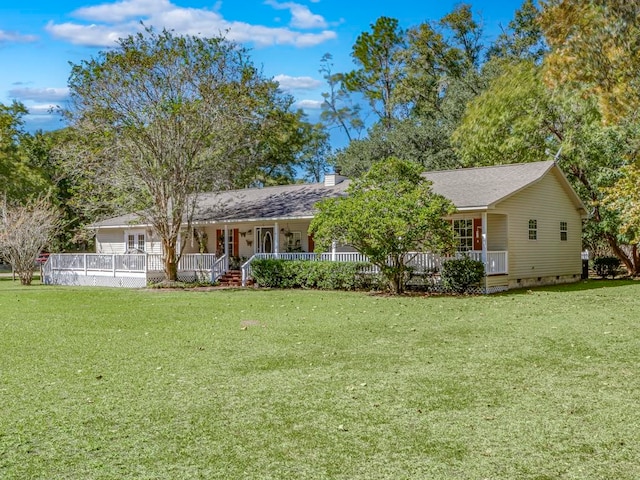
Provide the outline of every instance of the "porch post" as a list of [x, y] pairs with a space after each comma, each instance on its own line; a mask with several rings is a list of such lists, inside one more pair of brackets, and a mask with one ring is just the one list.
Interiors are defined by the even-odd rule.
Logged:
[[487, 259], [487, 213], [483, 211], [482, 216], [482, 221], [481, 219], [482, 225], [482, 259], [486, 269]]
[[334, 261], [336, 260], [336, 256], [337, 242], [334, 240], [331, 245], [331, 260]]
[[481, 217], [482, 235], [482, 261], [485, 267], [484, 288], [484, 293], [487, 294], [488, 292], [488, 275], [487, 246], [488, 245], [487, 238], [487, 213], [483, 212]]
[[278, 222], [275, 222], [274, 227], [274, 240], [273, 238], [274, 243], [273, 248], [273, 252], [276, 256], [277, 257], [279, 253], [279, 226]]
[[224, 239], [223, 243], [224, 249], [224, 255], [226, 255], [228, 259], [229, 258], [228, 255], [229, 254], [228, 249], [229, 237], [228, 226], [229, 225], [225, 224], [224, 231]]

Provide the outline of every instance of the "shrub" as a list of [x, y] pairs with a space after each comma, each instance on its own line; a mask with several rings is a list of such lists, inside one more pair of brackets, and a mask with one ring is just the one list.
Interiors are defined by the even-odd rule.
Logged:
[[464, 293], [469, 290], [469, 287], [477, 285], [485, 275], [484, 265], [482, 261], [474, 260], [467, 256], [463, 256], [465, 257], [448, 260], [442, 264], [441, 273], [442, 284], [445, 289], [460, 294]]
[[363, 268], [369, 265], [365, 263], [345, 262], [320, 262], [304, 260], [256, 259], [252, 263], [252, 276], [258, 285], [263, 287], [286, 288], [314, 288], [328, 290], [355, 290], [370, 287], [375, 279], [362, 273]]
[[252, 270], [252, 276], [258, 285], [265, 287], [277, 287], [281, 285], [282, 281], [283, 262], [275, 259], [254, 259], [251, 264]]
[[603, 257], [598, 257], [593, 260], [593, 266], [594, 270], [599, 277], [604, 278], [611, 276], [613, 279], [617, 275], [621, 262], [619, 258], [611, 256], [601, 256]]

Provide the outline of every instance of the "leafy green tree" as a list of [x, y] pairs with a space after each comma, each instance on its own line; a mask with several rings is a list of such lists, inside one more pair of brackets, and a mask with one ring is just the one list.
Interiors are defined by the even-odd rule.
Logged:
[[60, 212], [62, 228], [58, 229], [56, 237], [50, 242], [49, 247], [54, 251], [89, 251], [93, 241], [92, 236], [84, 226], [97, 219], [92, 216], [87, 216], [87, 205], [94, 203], [88, 202], [79, 185], [75, 183], [79, 177], [67, 175], [57, 156], [57, 152], [68, 140], [71, 131], [67, 129], [46, 132], [40, 131], [22, 137], [21, 147], [28, 165], [38, 173], [47, 186], [51, 203]]
[[357, 38], [352, 50], [352, 57], [355, 63], [359, 68], [345, 74], [342, 78], [343, 84], [347, 91], [362, 94], [385, 128], [391, 128], [393, 121], [398, 115], [397, 109], [398, 105], [394, 97], [395, 88], [401, 80], [403, 73], [403, 67], [398, 53], [405, 45], [405, 33], [399, 26], [398, 20], [390, 17], [380, 17], [371, 27], [371, 32], [364, 32]]
[[604, 122], [616, 123], [625, 118], [635, 117], [640, 106], [640, 83], [637, 78], [640, 66], [640, 2], [624, 0], [546, 0], [542, 5], [541, 25], [551, 50], [545, 61], [545, 80], [552, 86], [569, 86], [585, 95], [592, 95], [597, 98]]
[[480, 64], [483, 47], [481, 43], [482, 35], [482, 29], [479, 23], [474, 18], [471, 5], [462, 3], [454, 7], [453, 11], [443, 17], [438, 23], [450, 32], [450, 42], [457, 50], [460, 55], [460, 61], [455, 63], [458, 66], [466, 66], [468, 69], [477, 68]]
[[[470, 5], [460, 5], [437, 22], [425, 22], [404, 32], [393, 54], [393, 80], [385, 83], [389, 90], [385, 98], [392, 99], [393, 108], [388, 109], [388, 121], [381, 119], [368, 130], [368, 137], [353, 142], [337, 154], [336, 162], [350, 175], [357, 175], [366, 171], [373, 162], [392, 156], [412, 161], [421, 165], [426, 169], [455, 168], [459, 166], [457, 155], [450, 142], [450, 137], [463, 115], [467, 102], [482, 90], [484, 83], [479, 70], [481, 53], [483, 48], [480, 42], [482, 31], [480, 24], [474, 19]], [[379, 72], [374, 78], [385, 78], [384, 65], [370, 62], [370, 71], [377, 68]]]
[[[163, 248], [165, 277], [170, 280], [176, 280], [178, 261], [182, 253], [178, 248], [178, 236], [185, 227], [189, 231], [199, 191], [228, 187], [244, 172], [273, 167], [289, 155], [289, 145], [298, 125], [295, 113], [288, 111], [293, 99], [280, 93], [277, 83], [264, 78], [251, 62], [245, 49], [220, 37], [177, 36], [168, 31], [147, 31], [119, 40], [116, 48], [73, 66], [69, 81], [71, 104], [67, 113], [75, 132], [75, 141], [69, 142], [64, 150], [68, 172], [93, 181], [78, 182], [89, 192], [88, 200], [107, 200], [119, 210], [137, 211], [141, 217], [152, 225], [160, 238]], [[105, 198], [103, 186], [114, 194]]]
[[551, 100], [550, 95], [542, 82], [541, 69], [530, 61], [525, 60], [515, 63], [503, 62], [501, 75], [491, 81], [485, 91], [469, 103], [462, 121], [452, 136], [452, 142], [457, 149], [464, 166], [492, 165], [498, 163], [514, 163], [540, 160], [545, 152], [557, 150], [563, 134], [557, 129], [563, 127], [557, 123], [557, 116], [550, 105]]
[[24, 142], [29, 136], [23, 129], [23, 118], [28, 112], [25, 106], [19, 102], [15, 101], [9, 106], [0, 103], [0, 200], [5, 199], [9, 201], [22, 201], [30, 197], [47, 194], [48, 186], [37, 169], [30, 165], [29, 160], [24, 151]]
[[351, 246], [361, 253], [368, 256], [371, 262], [378, 267], [389, 283], [389, 287], [393, 293], [403, 293], [408, 271], [406, 261], [413, 251], [451, 252], [453, 248], [453, 230], [444, 217], [454, 211], [454, 207], [450, 201], [432, 192], [429, 182], [421, 175], [422, 170], [417, 164], [393, 158], [375, 163], [367, 173], [348, 187], [346, 197], [325, 200], [317, 204], [318, 213], [311, 223], [309, 231], [313, 234], [318, 250], [327, 250], [333, 241]]
[[488, 58], [514, 59], [517, 60], [530, 60], [537, 64], [541, 63], [548, 49], [542, 30], [540, 23], [540, 11], [533, 0], [525, 0], [520, 8], [516, 11], [513, 19], [489, 48], [487, 54]]
[[329, 135], [323, 124], [319, 123], [314, 125], [307, 124], [305, 135], [307, 139], [300, 153], [298, 159], [298, 167], [301, 171], [304, 179], [313, 182], [321, 182], [325, 173], [333, 164], [333, 158], [331, 155], [331, 147], [329, 141]]
[[422, 119], [408, 119], [396, 122], [393, 129], [387, 131], [380, 125], [376, 125], [371, 128], [366, 139], [352, 141], [348, 147], [336, 153], [335, 162], [341, 167], [344, 174], [351, 177], [357, 177], [366, 173], [373, 163], [381, 161], [391, 156], [404, 160], [410, 161], [421, 166], [423, 170], [437, 170], [457, 168], [460, 164], [456, 155], [449, 141], [449, 130], [447, 124], [435, 118], [424, 118]]

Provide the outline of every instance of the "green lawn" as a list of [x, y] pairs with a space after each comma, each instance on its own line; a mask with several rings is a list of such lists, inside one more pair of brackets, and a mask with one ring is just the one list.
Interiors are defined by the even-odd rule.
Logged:
[[640, 283], [631, 281], [593, 281], [562, 288], [548, 288], [482, 297], [388, 297], [357, 293], [237, 290], [197, 291], [130, 290], [88, 288], [24, 287], [0, 277], [0, 479], [404, 479], [640, 479], [640, 354], [639, 303]]

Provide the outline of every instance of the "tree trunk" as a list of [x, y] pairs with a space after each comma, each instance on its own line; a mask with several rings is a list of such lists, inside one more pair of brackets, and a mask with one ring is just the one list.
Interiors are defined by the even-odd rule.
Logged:
[[631, 257], [620, 247], [618, 242], [614, 235], [606, 234], [606, 238], [609, 245], [613, 252], [621, 261], [627, 269], [630, 275], [634, 277], [640, 275], [640, 264], [638, 263], [638, 259], [637, 246], [632, 246], [632, 255]]
[[[616, 257], [618, 257], [627, 269], [630, 275], [635, 276], [640, 276], [640, 263], [636, 245], [632, 246], [632, 253], [631, 258], [620, 246], [618, 240], [612, 233], [604, 233], [607, 243]], [[602, 222], [602, 218], [599, 207], [600, 201], [600, 194], [592, 185], [586, 173], [580, 168], [576, 166], [570, 166], [568, 171], [580, 181], [587, 190], [589, 198], [595, 205], [592, 217], [592, 221], [596, 223]]]
[[176, 259], [177, 258], [175, 242], [167, 241], [163, 239], [163, 250], [164, 254], [163, 263], [164, 268], [165, 280], [170, 281], [177, 281], [178, 277], [177, 275], [178, 271]]
[[27, 270], [28, 271], [23, 271], [19, 272], [19, 278], [22, 286], [27, 286], [31, 285], [33, 277], [33, 273], [32, 272]]
[[390, 283], [392, 290], [392, 294], [402, 294], [404, 290], [404, 273], [405, 271], [403, 262], [404, 262], [403, 257], [398, 257], [394, 256], [392, 259], [392, 266], [390, 269]]

